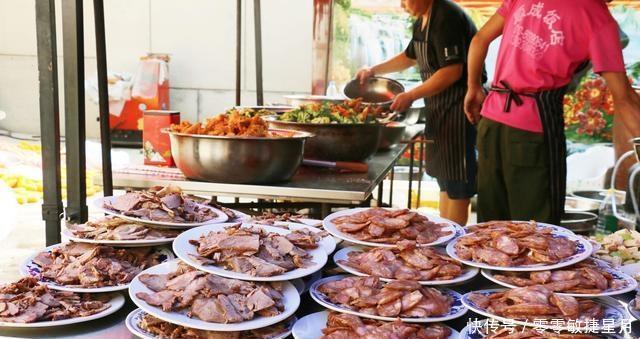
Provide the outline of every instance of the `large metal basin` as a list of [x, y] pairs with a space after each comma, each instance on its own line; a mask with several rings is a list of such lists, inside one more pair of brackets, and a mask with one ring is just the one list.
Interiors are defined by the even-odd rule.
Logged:
[[270, 128], [302, 131], [314, 134], [314, 137], [307, 140], [304, 150], [304, 157], [312, 159], [332, 161], [361, 161], [365, 160], [374, 154], [378, 147], [381, 136], [381, 124], [374, 123], [366, 124], [324, 124], [302, 123], [280, 121], [273, 119], [265, 119], [268, 121]]
[[292, 177], [302, 162], [305, 141], [314, 135], [304, 132], [274, 131], [288, 136], [278, 138], [256, 137], [236, 137], [195, 135], [172, 132], [164, 129], [170, 135], [171, 151], [177, 166], [187, 178], [204, 181], [224, 183], [251, 184], [262, 184], [286, 181]]
[[345, 100], [344, 98], [340, 98], [318, 95], [286, 95], [282, 97], [284, 97], [287, 104], [291, 106], [298, 107], [302, 105], [315, 104], [321, 104], [327, 102], [337, 104], [342, 104]]
[[407, 125], [402, 123], [396, 122], [392, 122], [385, 124], [382, 128], [381, 140], [378, 149], [383, 150], [388, 149], [392, 146], [397, 144], [401, 141], [404, 134], [406, 130]]

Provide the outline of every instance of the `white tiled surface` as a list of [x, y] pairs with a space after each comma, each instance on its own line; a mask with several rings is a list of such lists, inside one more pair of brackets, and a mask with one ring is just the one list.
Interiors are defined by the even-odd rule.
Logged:
[[[219, 113], [235, 104], [235, 0], [110, 0], [105, 2], [105, 13], [109, 70], [134, 74], [140, 56], [148, 52], [167, 53], [171, 54], [170, 70], [171, 98], [175, 108], [184, 112], [183, 118], [193, 120]], [[8, 129], [19, 132], [39, 133], [39, 115], [35, 21], [35, 0], [0, 0], [0, 108], [10, 116], [0, 123], [0, 129]], [[266, 103], [283, 102], [282, 94], [310, 92], [311, 79], [312, 1], [290, 0], [270, 0], [262, 2], [263, 74]], [[253, 1], [243, 0], [242, 105], [255, 105]], [[92, 1], [84, 1], [86, 78], [95, 77], [95, 43]], [[87, 136], [98, 137], [97, 105], [87, 100], [86, 106]], [[61, 1], [56, 1], [58, 54], [62, 55], [62, 36]], [[62, 59], [59, 57], [60, 111], [64, 112]]]

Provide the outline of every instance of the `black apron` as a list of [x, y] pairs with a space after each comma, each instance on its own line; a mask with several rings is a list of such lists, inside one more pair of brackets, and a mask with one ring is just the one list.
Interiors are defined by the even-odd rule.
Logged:
[[[463, 104], [467, 88], [462, 84], [456, 83], [437, 95], [430, 98], [425, 99], [426, 119], [425, 138], [434, 142], [425, 145], [426, 157], [425, 170], [431, 176], [443, 180], [467, 181], [466, 168], [465, 146], [466, 134], [466, 118], [464, 113]], [[429, 29], [431, 22], [431, 17], [428, 22], [425, 41], [412, 41], [416, 56], [416, 61], [419, 68], [422, 81], [429, 79], [437, 70], [431, 67], [428, 56]]]
[[564, 121], [563, 98], [567, 91], [567, 86], [549, 90], [532, 93], [517, 93], [511, 89], [509, 85], [505, 82], [500, 83], [505, 87], [494, 87], [490, 90], [508, 94], [505, 102], [504, 111], [509, 112], [512, 104], [521, 105], [522, 101], [521, 96], [527, 96], [533, 98], [536, 102], [543, 129], [544, 138], [547, 146], [547, 155], [549, 159], [549, 175], [551, 210], [551, 223], [559, 225], [564, 209], [566, 190], [566, 177], [567, 173], [566, 160], [567, 153], [566, 146], [566, 139], [564, 131]]

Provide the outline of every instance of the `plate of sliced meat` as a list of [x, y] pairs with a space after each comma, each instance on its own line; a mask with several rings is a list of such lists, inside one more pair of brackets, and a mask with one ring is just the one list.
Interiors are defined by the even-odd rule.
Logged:
[[637, 305], [640, 305], [640, 294], [637, 293], [635, 297], [635, 298], [628, 302], [627, 307], [628, 312], [632, 315], [635, 319], [640, 320], [640, 307]]
[[365, 338], [390, 338], [459, 339], [459, 333], [455, 330], [445, 325], [436, 323], [424, 325], [422, 324], [409, 324], [396, 320], [393, 322], [385, 322], [363, 318], [350, 314], [324, 311], [310, 314], [297, 321], [293, 328], [292, 334], [295, 339], [324, 339]]
[[592, 244], [586, 239], [578, 235], [556, 232], [550, 228], [540, 228], [530, 223], [518, 223], [497, 231], [491, 228], [484, 228], [455, 239], [447, 245], [446, 249], [449, 256], [467, 265], [480, 268], [504, 271], [533, 271], [550, 270], [572, 265], [585, 259], [592, 254]]
[[175, 258], [170, 249], [163, 247], [138, 247], [121, 248], [92, 244], [71, 242], [64, 244], [56, 244], [36, 253], [27, 259], [20, 267], [20, 273], [24, 276], [34, 277], [49, 288], [64, 291], [83, 293], [96, 293], [117, 291], [127, 289], [130, 281], [139, 273], [147, 268]]
[[406, 209], [376, 208], [357, 208], [336, 212], [326, 217], [323, 221], [323, 225], [326, 231], [337, 237], [349, 242], [367, 246], [382, 247], [393, 247], [399, 240], [413, 240], [420, 246], [433, 246], [445, 243], [453, 238], [456, 233], [455, 223], [440, 217]]
[[386, 282], [397, 280], [416, 280], [422, 285], [448, 285], [462, 283], [475, 277], [479, 272], [478, 268], [466, 266], [448, 256], [443, 248], [425, 247], [416, 247], [414, 242], [408, 241], [403, 241], [393, 248], [379, 247], [369, 248], [354, 246], [343, 248], [336, 253], [333, 258], [335, 263], [341, 268], [349, 273], [359, 276], [375, 276]]
[[90, 294], [80, 294], [71, 292], [52, 290], [46, 286], [40, 285], [37, 279], [30, 277], [25, 277], [16, 282], [0, 286], [0, 327], [16, 327], [31, 328], [61, 326], [89, 321], [107, 316], [119, 310], [124, 305], [125, 299], [120, 293], [108, 293], [96, 295]]
[[179, 338], [200, 339], [282, 339], [286, 338], [290, 335], [297, 318], [293, 316], [279, 323], [263, 328], [253, 330], [236, 332], [217, 332], [200, 330], [170, 323], [157, 318], [145, 312], [141, 309], [137, 309], [128, 314], [125, 324], [131, 333], [140, 338], [145, 339]]
[[497, 231], [501, 231], [515, 225], [524, 224], [534, 225], [539, 228], [548, 228], [558, 233], [562, 233], [575, 234], [570, 230], [563, 227], [551, 224], [538, 222], [534, 221], [489, 221], [486, 222], [470, 225], [463, 227], [466, 233], [472, 233], [481, 230], [485, 230], [489, 229]]
[[624, 337], [615, 333], [609, 334], [602, 333], [594, 334], [588, 333], [587, 330], [579, 331], [557, 331], [539, 328], [520, 326], [515, 326], [512, 322], [508, 324], [503, 324], [496, 320], [483, 319], [470, 321], [468, 325], [461, 330], [459, 338], [464, 339], [523, 339], [527, 338], [534, 339], [534, 338], [541, 339], [623, 339]]
[[242, 331], [263, 328], [281, 322], [294, 314], [300, 303], [300, 297], [295, 287], [289, 282], [251, 282], [221, 277], [197, 270], [178, 259], [149, 268], [134, 278], [130, 285], [129, 292], [131, 298], [136, 305], [146, 312], [157, 318], [177, 325], [209, 331]]
[[613, 268], [604, 261], [589, 258], [581, 262], [561, 269], [529, 272], [509, 272], [486, 270], [482, 270], [482, 275], [488, 279], [500, 285], [511, 288], [539, 285], [545, 286], [556, 293], [578, 297], [592, 297], [609, 296], [623, 294], [635, 290], [638, 285], [637, 281], [630, 276]]
[[299, 278], [310, 275], [321, 269], [327, 261], [327, 252], [317, 243], [321, 238], [313, 238], [308, 236], [312, 233], [304, 234], [277, 227], [246, 224], [212, 224], [189, 230], [181, 234], [173, 243], [173, 249], [180, 259], [202, 271], [230, 278], [255, 281], [281, 281]]
[[149, 225], [116, 217], [108, 217], [91, 221], [84, 224], [67, 224], [65, 229], [60, 233], [68, 239], [75, 242], [79, 242], [124, 247], [154, 246], [171, 243], [181, 232], [181, 230], [162, 228], [156, 228]]
[[130, 192], [120, 196], [110, 196], [97, 199], [93, 201], [94, 206], [108, 214], [117, 216], [121, 218], [161, 227], [176, 228], [190, 228], [207, 224], [220, 223], [227, 221], [229, 217], [226, 213], [209, 205], [198, 202], [182, 192], [180, 188], [175, 186], [155, 187], [146, 191]]
[[577, 298], [570, 296], [558, 294], [541, 285], [532, 286], [510, 289], [494, 289], [469, 292], [463, 296], [462, 301], [469, 310], [484, 316], [508, 323], [519, 325], [560, 331], [584, 328], [599, 330], [607, 328], [618, 328], [628, 317], [622, 305], [612, 297], [606, 297], [590, 299], [586, 298]]
[[309, 293], [314, 300], [325, 307], [338, 312], [347, 313], [366, 318], [387, 321], [394, 321], [398, 319], [404, 322], [418, 323], [439, 322], [454, 319], [462, 316], [467, 312], [467, 308], [460, 302], [461, 294], [448, 289], [437, 289], [420, 285], [417, 281], [398, 280], [386, 283], [375, 277], [358, 277], [346, 275], [339, 275], [324, 278], [315, 282], [311, 287]]
[[290, 230], [294, 232], [296, 237], [301, 240], [305, 239], [309, 242], [317, 242], [327, 253], [329, 255], [335, 251], [337, 244], [336, 239], [328, 233], [328, 232], [318, 228], [304, 224], [291, 222], [283, 222], [277, 221], [271, 224], [264, 224], [260, 222], [255, 222], [255, 224], [282, 228]]

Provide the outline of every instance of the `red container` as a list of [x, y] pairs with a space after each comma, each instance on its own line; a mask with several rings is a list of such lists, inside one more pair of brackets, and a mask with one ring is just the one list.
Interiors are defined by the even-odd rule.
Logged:
[[176, 111], [162, 110], [146, 110], [143, 115], [143, 152], [145, 165], [168, 166], [172, 167], [176, 165], [172, 157], [169, 135], [161, 132], [162, 129], [170, 127], [171, 124], [180, 124], [180, 112]]

